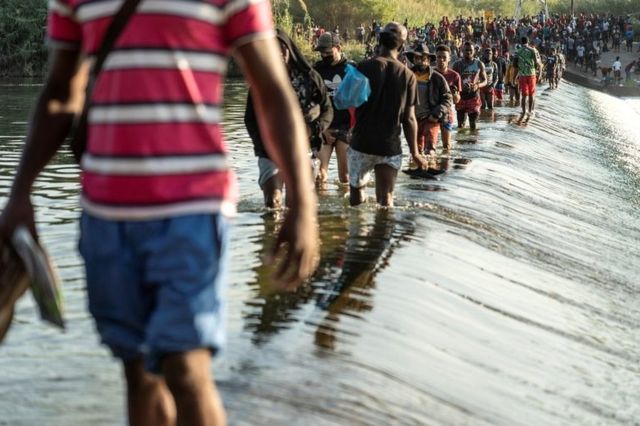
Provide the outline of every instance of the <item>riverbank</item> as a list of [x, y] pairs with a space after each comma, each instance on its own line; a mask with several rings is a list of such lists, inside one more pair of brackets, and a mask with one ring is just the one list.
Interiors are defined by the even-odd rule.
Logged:
[[[567, 80], [591, 89], [598, 90], [615, 96], [624, 97], [640, 97], [640, 74], [633, 73], [631, 81], [625, 81], [625, 75], [624, 68], [634, 60], [640, 61], [640, 52], [637, 51], [640, 47], [640, 43], [636, 42], [633, 46], [632, 52], [626, 52], [626, 48], [622, 46], [619, 52], [608, 51], [601, 54], [601, 58], [597, 63], [598, 70], [595, 76], [592, 71], [585, 71], [579, 66], [577, 66], [573, 63], [568, 63], [564, 78]], [[622, 78], [623, 80], [621, 84], [604, 84], [601, 69], [603, 67], [610, 67], [619, 55], [622, 66]]]

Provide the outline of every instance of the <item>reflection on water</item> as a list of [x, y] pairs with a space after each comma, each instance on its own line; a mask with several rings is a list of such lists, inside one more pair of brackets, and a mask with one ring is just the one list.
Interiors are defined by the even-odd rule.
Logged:
[[[399, 174], [395, 209], [378, 209], [372, 204], [350, 209], [333, 163], [329, 182], [318, 189], [322, 259], [317, 274], [296, 292], [283, 295], [270, 292], [271, 267], [262, 265], [261, 256], [273, 243], [280, 221], [279, 213], [263, 211], [255, 159], [242, 122], [246, 87], [241, 81], [227, 83], [224, 116], [229, 151], [239, 179], [241, 201], [232, 240], [228, 319], [229, 346], [213, 366], [232, 424], [311, 424], [315, 425], [532, 424], [635, 424], [640, 417], [640, 346], [639, 239], [640, 140], [637, 129], [640, 107], [638, 100], [620, 100], [568, 84], [540, 95], [537, 115], [525, 125], [517, 123], [519, 108], [503, 106], [481, 116], [478, 131], [455, 131], [453, 152], [430, 159], [431, 176], [415, 177]], [[82, 267], [76, 251], [78, 172], [68, 152], [62, 152], [36, 183], [34, 201], [43, 239], [62, 272], [70, 330], [62, 335], [39, 323], [32, 301], [25, 297], [17, 307], [16, 322], [0, 352], [0, 425], [124, 424], [123, 386], [118, 365], [99, 344], [86, 308]], [[0, 204], [5, 200], [26, 129], [25, 119], [38, 87], [5, 83], [0, 91]]]
[[373, 309], [373, 290], [375, 286], [375, 276], [387, 266], [395, 248], [409, 230], [405, 230], [399, 235], [394, 235], [395, 223], [392, 210], [380, 209], [375, 212], [372, 225], [361, 218], [353, 218], [361, 212], [354, 212], [349, 216], [348, 231], [340, 257], [336, 259], [337, 265], [340, 269], [340, 275], [334, 279], [326, 280], [327, 285], [317, 297], [316, 306], [327, 313], [317, 326], [317, 330], [315, 334], [315, 342], [318, 346], [328, 349], [335, 349], [336, 342], [341, 331], [339, 325], [340, 318], [344, 315], [360, 318]]
[[[248, 285], [253, 289], [254, 296], [246, 301], [245, 319], [246, 329], [253, 333], [253, 342], [258, 345], [263, 344], [279, 331], [288, 327], [290, 323], [299, 321], [293, 314], [301, 305], [312, 304], [322, 317], [319, 321], [307, 319], [307, 324], [316, 326], [315, 342], [318, 346], [328, 349], [334, 349], [338, 335], [346, 331], [339, 329], [340, 316], [347, 315], [353, 318], [363, 318], [363, 314], [373, 309], [373, 290], [375, 276], [388, 265], [394, 248], [400, 244], [404, 237], [412, 232], [411, 228], [395, 232], [396, 224], [393, 210], [381, 209], [366, 211], [351, 209], [345, 216], [320, 215], [319, 224], [323, 231], [321, 263], [312, 279], [292, 294], [274, 294], [265, 287], [269, 282], [269, 276], [274, 272], [270, 266], [260, 265], [254, 268], [255, 280]], [[262, 243], [265, 250], [273, 244], [277, 229], [277, 214], [267, 212], [264, 216], [264, 238]], [[366, 216], [373, 216], [373, 224], [367, 221]], [[413, 222], [405, 221], [405, 225]]]

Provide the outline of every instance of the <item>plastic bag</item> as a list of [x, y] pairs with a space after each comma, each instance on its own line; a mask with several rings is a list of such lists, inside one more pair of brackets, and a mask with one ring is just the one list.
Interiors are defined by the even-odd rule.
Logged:
[[360, 106], [367, 101], [371, 93], [371, 88], [368, 78], [359, 71], [353, 65], [347, 64], [345, 76], [337, 90], [333, 99], [335, 108], [339, 110], [345, 110], [349, 108]]

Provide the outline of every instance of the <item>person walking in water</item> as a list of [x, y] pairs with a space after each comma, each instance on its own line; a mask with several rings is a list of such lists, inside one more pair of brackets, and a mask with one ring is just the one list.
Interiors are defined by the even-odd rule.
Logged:
[[[222, 85], [229, 55], [233, 54], [251, 85], [264, 142], [288, 187], [289, 206], [272, 255], [288, 250], [272, 284], [282, 289], [293, 289], [314, 271], [318, 256], [318, 236], [315, 195], [309, 189], [313, 184], [307, 156], [308, 140], [304, 121], [274, 36], [269, 1], [261, 0], [241, 3], [223, 0], [214, 4], [167, 0], [153, 3], [153, 10], [142, 7], [134, 14], [110, 54], [90, 99], [87, 149], [82, 158], [82, 208], [80, 250], [85, 262], [89, 308], [102, 340], [123, 363], [126, 380], [128, 415], [130, 425], [224, 425], [225, 413], [211, 374], [211, 356], [224, 346], [225, 288], [227, 284], [228, 216], [235, 213], [236, 185], [222, 137]], [[96, 52], [103, 40], [106, 24], [116, 11], [118, 3], [55, 0], [50, 3], [47, 31], [51, 47], [50, 70], [35, 106], [20, 164], [6, 205], [0, 217], [0, 237], [7, 242], [19, 224], [27, 226], [36, 237], [30, 192], [35, 179], [61, 146], [82, 105], [91, 62], [83, 59]]]
[[484, 66], [487, 80], [486, 86], [481, 89], [480, 94], [481, 92], [482, 109], [492, 110], [495, 102], [495, 88], [498, 82], [500, 71], [497, 64], [494, 60], [493, 52], [491, 48], [484, 48], [481, 60]]
[[[281, 51], [281, 56], [284, 62], [306, 124], [309, 138], [309, 145], [312, 152], [312, 161], [310, 165], [316, 175], [317, 166], [313, 162], [319, 162], [316, 157], [323, 143], [322, 134], [329, 126], [333, 118], [333, 108], [322, 78], [311, 66], [290, 37], [283, 30], [277, 29], [277, 38]], [[258, 166], [259, 170], [258, 183], [263, 192], [265, 207], [278, 209], [283, 207], [283, 197], [284, 181], [278, 167], [271, 158], [263, 142], [262, 134], [254, 107], [252, 87], [250, 88], [245, 113], [244, 121], [253, 144], [255, 154], [258, 158]], [[304, 168], [308, 162], [297, 165]]]
[[[333, 120], [328, 129], [324, 131], [324, 140], [318, 154], [320, 165], [318, 180], [324, 183], [328, 177], [328, 166], [332, 153], [335, 149], [339, 181], [343, 183], [348, 183], [347, 148], [351, 123], [351, 115], [349, 111], [333, 108]], [[348, 60], [342, 53], [341, 40], [337, 34], [325, 33], [319, 39], [315, 50], [320, 53], [321, 59], [314, 65], [314, 69], [319, 73], [323, 80], [332, 101], [335, 92], [345, 76], [348, 64], [355, 66], [353, 62]]]
[[537, 77], [542, 66], [540, 56], [536, 48], [529, 45], [529, 40], [526, 36], [521, 38], [521, 47], [515, 53], [515, 57], [518, 74], [518, 83], [521, 95], [522, 119], [527, 113], [531, 114], [534, 112]]
[[413, 160], [419, 167], [427, 168], [428, 164], [424, 157], [419, 153], [417, 145], [417, 123], [415, 113], [418, 98], [416, 78], [411, 71], [398, 60], [399, 51], [407, 40], [407, 29], [398, 23], [392, 21], [380, 31], [379, 40], [378, 56], [362, 62], [358, 66], [358, 70], [369, 79], [371, 90], [370, 98], [356, 110], [356, 122], [348, 155], [350, 195], [350, 205], [360, 205], [365, 199], [364, 189], [371, 177], [371, 172], [375, 172], [376, 200], [381, 206], [392, 206], [394, 187], [398, 171], [402, 165], [401, 131], [403, 131]]
[[462, 49], [463, 53], [463, 57], [453, 64], [453, 68], [460, 76], [462, 80], [462, 90], [460, 94], [461, 99], [456, 106], [458, 127], [464, 129], [467, 115], [469, 119], [469, 126], [472, 130], [476, 129], [476, 125], [482, 103], [480, 95], [480, 89], [484, 88], [487, 84], [487, 78], [484, 65], [480, 60], [474, 57], [475, 49], [472, 43], [467, 41], [463, 45]]
[[507, 66], [507, 70], [505, 76], [505, 83], [509, 93], [509, 106], [517, 106], [520, 102], [520, 93], [518, 85], [517, 70], [515, 56], [512, 57]]
[[550, 48], [549, 53], [545, 60], [544, 67], [545, 78], [547, 79], [550, 89], [554, 89], [558, 87], [558, 81], [560, 72], [559, 69], [561, 67], [559, 58], [556, 52], [555, 48]]
[[416, 117], [418, 121], [418, 150], [425, 155], [434, 155], [441, 126], [449, 120], [449, 111], [452, 105], [452, 96], [446, 80], [443, 75], [437, 72], [430, 64], [436, 60], [436, 55], [431, 53], [426, 43], [421, 43], [413, 50], [407, 53], [413, 63], [412, 69], [417, 79], [418, 95], [418, 104], [416, 108]]
[[455, 71], [449, 68], [451, 57], [451, 49], [445, 45], [440, 45], [436, 47], [436, 71], [443, 75], [449, 87], [452, 97], [452, 104], [449, 110], [447, 120], [441, 124], [441, 135], [444, 153], [449, 153], [452, 147], [451, 140], [451, 133], [453, 129], [454, 120], [456, 115], [454, 105], [460, 101], [460, 93], [462, 89], [462, 85], [460, 75]]

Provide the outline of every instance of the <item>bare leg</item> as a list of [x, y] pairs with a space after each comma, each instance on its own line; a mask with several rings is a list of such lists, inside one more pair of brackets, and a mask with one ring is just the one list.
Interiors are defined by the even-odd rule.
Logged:
[[351, 206], [355, 206], [359, 205], [363, 203], [366, 197], [364, 189], [364, 187], [358, 188], [351, 186], [350, 187], [350, 196], [349, 200]]
[[493, 93], [489, 93], [485, 96], [487, 96], [486, 103], [488, 109], [492, 109], [494, 108], [495, 100], [495, 94]]
[[375, 170], [376, 198], [379, 205], [391, 207], [393, 206], [393, 194], [398, 171], [392, 167], [387, 165], [376, 165]]
[[162, 361], [162, 370], [167, 384], [176, 402], [178, 425], [201, 426], [226, 426], [226, 417], [222, 402], [216, 388], [210, 371], [211, 365], [211, 352], [206, 349], [199, 349], [188, 352], [166, 355]]
[[470, 129], [474, 130], [476, 129], [476, 125], [479, 114], [480, 113], [475, 112], [467, 114], [469, 115]]
[[337, 163], [339, 179], [340, 183], [348, 183], [348, 165], [347, 150], [349, 145], [346, 143], [341, 141], [337, 141], [335, 145]]
[[279, 173], [269, 179], [265, 182], [262, 188], [264, 196], [264, 200], [266, 208], [281, 208], [283, 204], [282, 202], [283, 196], [282, 194], [284, 185]]
[[465, 123], [466, 113], [463, 111], [457, 111], [456, 114], [457, 114], [457, 118], [458, 128], [464, 128]]
[[442, 141], [443, 146], [443, 150], [446, 152], [450, 151], [452, 147], [451, 144], [451, 132], [443, 127], [442, 125], [441, 129]]
[[154, 375], [145, 371], [142, 359], [124, 363], [124, 368], [127, 385], [128, 413], [129, 423], [132, 426], [140, 426], [149, 425], [168, 426], [176, 424], [176, 407], [173, 399], [165, 381], [162, 377]]
[[527, 96], [523, 95], [522, 95], [521, 100], [522, 115], [526, 114]]
[[321, 182], [326, 182], [328, 178], [328, 168], [331, 156], [333, 151], [334, 145], [331, 143], [323, 143], [320, 150], [317, 155], [320, 162], [320, 169], [318, 179]]
[[529, 105], [529, 113], [531, 113], [534, 111], [535, 103], [535, 95], [531, 94], [533, 95], [530, 95], [528, 103]]

